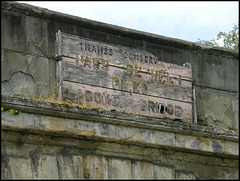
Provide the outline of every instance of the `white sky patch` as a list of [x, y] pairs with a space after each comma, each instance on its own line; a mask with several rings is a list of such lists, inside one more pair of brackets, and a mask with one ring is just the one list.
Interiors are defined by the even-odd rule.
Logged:
[[238, 9], [239, 1], [211, 1], [199, 1], [191, 2], [187, 1], [183, 2], [173, 1], [129, 1], [69, 1], [66, 2], [62, 1], [24, 1], [23, 3], [31, 4], [37, 6], [64, 13], [102, 22], [151, 33], [195, 42], [199, 38], [205, 40], [213, 39], [219, 31], [227, 32], [231, 31], [234, 24], [238, 23]]
[[225, 46], [224, 45], [223, 38], [222, 38], [218, 40], [215, 38], [216, 43], [221, 47]]

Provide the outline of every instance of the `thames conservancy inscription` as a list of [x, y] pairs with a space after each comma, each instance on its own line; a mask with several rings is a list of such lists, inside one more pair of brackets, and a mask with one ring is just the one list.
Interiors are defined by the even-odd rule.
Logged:
[[189, 122], [192, 120], [192, 72], [190, 67], [181, 66], [164, 62], [149, 52], [135, 48], [131, 48], [93, 40], [73, 35], [70, 35], [59, 31], [56, 33], [57, 43], [56, 57], [59, 59], [57, 69], [57, 76], [60, 83], [59, 90], [59, 98], [65, 100], [69, 100], [85, 107], [99, 107], [104, 110], [113, 111], [138, 115], [162, 118], [178, 119]]

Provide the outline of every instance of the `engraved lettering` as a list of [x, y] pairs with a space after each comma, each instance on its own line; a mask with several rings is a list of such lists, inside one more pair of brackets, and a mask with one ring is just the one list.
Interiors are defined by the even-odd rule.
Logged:
[[148, 63], [148, 58], [149, 57], [145, 56], [145, 63]]
[[154, 63], [152, 61], [152, 57], [150, 55], [149, 59], [149, 63]]
[[85, 90], [85, 100], [88, 102], [92, 102], [93, 98], [93, 93], [91, 91], [87, 90]]
[[[103, 41], [92, 40], [87, 38], [68, 35], [63, 33], [63, 38], [62, 65], [61, 70], [57, 69], [58, 75], [64, 77], [61, 79], [62, 91], [60, 95], [63, 100], [71, 100], [82, 105], [81, 107], [90, 108], [87, 106], [99, 106], [104, 110], [110, 110], [117, 106], [116, 111], [145, 116], [156, 117], [164, 119], [180, 119], [183, 121], [187, 121], [191, 120], [192, 108], [191, 92], [192, 88], [192, 78], [191, 70], [186, 67], [182, 68], [178, 65], [171, 64], [166, 62], [158, 62], [159, 58], [153, 55], [154, 52], [148, 52], [145, 48], [117, 46]], [[164, 57], [164, 51], [159, 51], [158, 56]]]
[[124, 58], [127, 58], [128, 56], [127, 52], [124, 52]]
[[136, 76], [141, 78], [142, 77], [139, 73], [138, 75], [139, 71], [139, 70], [143, 69], [141, 68], [143, 67], [139, 67], [135, 66], [135, 72]]
[[80, 55], [76, 55], [76, 66], [78, 66], [79, 58]]
[[95, 92], [94, 95], [94, 101], [99, 104], [100, 102], [101, 104], [101, 94], [99, 92]]
[[169, 104], [168, 103], [167, 109], [167, 113], [170, 115], [172, 115], [174, 111], [173, 105]]
[[146, 83], [142, 83], [141, 86], [141, 93], [143, 94], [147, 94], [148, 92], [148, 87]]
[[153, 113], [155, 108], [155, 103], [152, 101], [148, 100], [148, 110], [149, 112], [151, 108], [152, 110]]
[[156, 110], [157, 108], [156, 112], [158, 112], [164, 114], [166, 113], [166, 108], [165, 104], [156, 102], [156, 108], [157, 106]]
[[76, 98], [78, 103], [81, 104], [82, 104], [83, 98], [82, 90], [80, 89], [78, 89], [77, 92]]
[[109, 55], [112, 55], [113, 53], [112, 49], [109, 49]]
[[112, 105], [114, 106], [118, 106], [119, 105], [119, 101], [118, 103], [119, 99], [119, 96], [117, 95], [112, 95]]
[[179, 106], [175, 105], [175, 116], [180, 117], [181, 117], [183, 111], [181, 106]]
[[146, 111], [147, 109], [147, 101], [143, 99], [140, 99], [140, 110], [142, 111]]
[[137, 90], [137, 88], [139, 84], [139, 82], [137, 82], [133, 81], [132, 85], [133, 91], [133, 93], [139, 93], [141, 91]]
[[110, 105], [110, 95], [108, 93], [106, 96], [104, 92], [103, 94], [103, 103], [107, 105]]
[[109, 49], [105, 48], [104, 49], [104, 54], [107, 54], [108, 51], [107, 50]]
[[140, 55], [140, 61], [143, 62], [143, 55]]
[[173, 84], [173, 81], [169, 80], [172, 78], [168, 75], [170, 74], [167, 72], [167, 83], [169, 83]]
[[108, 71], [109, 67], [109, 62], [104, 59], [102, 59], [102, 66], [103, 64], [102, 70], [107, 71]]
[[132, 76], [133, 72], [133, 65], [127, 64], [127, 75]]
[[96, 49], [94, 45], [92, 47], [92, 52], [95, 52], [96, 54]]
[[90, 51], [90, 44], [86, 44], [85, 42], [85, 51]]
[[127, 87], [126, 80], [121, 79], [120, 90], [127, 90]]
[[89, 57], [86, 56], [85, 59], [84, 63], [84, 67], [86, 67], [86, 65], [88, 65], [90, 69], [91, 67], [91, 59], [90, 61]]
[[80, 44], [81, 51], [82, 49], [82, 47], [83, 43], [82, 42], [78, 43]]
[[179, 75], [179, 85], [181, 85], [181, 75]]
[[99, 70], [100, 66], [100, 60], [99, 62], [98, 58], [93, 58], [93, 68], [97, 70]]
[[167, 81], [161, 79], [164, 77], [162, 75], [162, 71], [159, 71], [159, 81], [163, 84]]
[[112, 78], [112, 85], [113, 89], [119, 89], [115, 87], [118, 86], [119, 88], [119, 79], [117, 78]]
[[129, 55], [129, 59], [132, 59], [133, 57], [132, 53], [130, 51]]

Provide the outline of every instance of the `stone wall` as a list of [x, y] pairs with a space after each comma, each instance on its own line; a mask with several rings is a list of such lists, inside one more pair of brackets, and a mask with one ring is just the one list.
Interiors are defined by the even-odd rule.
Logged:
[[[14, 115], [2, 110], [2, 179], [23, 178], [67, 178], [80, 179], [109, 178], [200, 179], [235, 179], [239, 177], [238, 167], [239, 105], [239, 71], [238, 52], [215, 47], [211, 48], [194, 43], [138, 31], [72, 16], [24, 4], [13, 2], [1, 2], [2, 25], [1, 30], [1, 63], [2, 107], [6, 110], [12, 109], [21, 111], [19, 115]], [[123, 46], [142, 49], [154, 54], [162, 61], [182, 65], [187, 62], [191, 63], [193, 72], [194, 85], [196, 89], [196, 96], [198, 124], [190, 124], [166, 120], [95, 110], [87, 110], [58, 102], [52, 98], [56, 95], [57, 84], [56, 79], [56, 67], [55, 48], [56, 38], [55, 34], [58, 30], [70, 34]]]
[[27, 178], [40, 179], [44, 178], [75, 179], [122, 179], [126, 178], [131, 179], [235, 179], [239, 177], [238, 140], [238, 133], [231, 131], [225, 131], [221, 129], [206, 127], [184, 123], [131, 115], [124, 115], [119, 113], [109, 112], [100, 112], [97, 110], [86, 110], [74, 107], [70, 108], [66, 105], [56, 103], [4, 97], [1, 104], [7, 109], [13, 109], [23, 111], [18, 115], [10, 114], [8, 111], [2, 112], [2, 179], [20, 179]]

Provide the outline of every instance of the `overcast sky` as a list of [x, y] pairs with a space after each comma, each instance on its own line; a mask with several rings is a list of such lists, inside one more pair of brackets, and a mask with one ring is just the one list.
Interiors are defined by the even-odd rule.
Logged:
[[227, 32], [231, 31], [233, 26], [239, 22], [239, 1], [190, 1], [192, 2], [186, 1], [16, 1], [18, 2], [25, 3], [72, 15], [81, 17], [106, 23], [142, 31], [179, 39], [195, 42], [199, 39], [210, 40], [215, 38], [219, 31]]

